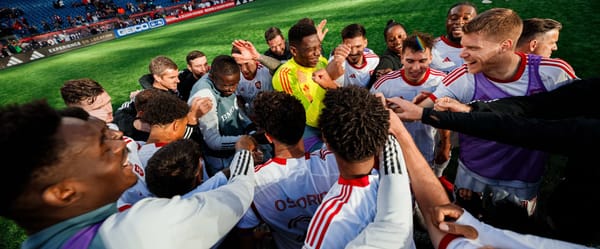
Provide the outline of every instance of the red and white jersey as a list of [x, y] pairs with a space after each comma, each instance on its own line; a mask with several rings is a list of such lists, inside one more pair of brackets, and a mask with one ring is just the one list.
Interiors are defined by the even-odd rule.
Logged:
[[272, 80], [272, 76], [268, 68], [259, 63], [258, 62], [256, 76], [252, 79], [246, 79], [240, 71], [240, 81], [236, 90], [236, 95], [242, 97], [246, 104], [246, 109], [252, 109], [252, 104], [254, 99], [259, 92], [264, 92], [273, 91]]
[[394, 137], [389, 134], [384, 151], [380, 154], [379, 165], [375, 165], [370, 174], [356, 179], [346, 179], [341, 176], [329, 191], [310, 222], [303, 248], [309, 249], [348, 248], [393, 248], [389, 245], [399, 248], [416, 248], [412, 237], [413, 233], [412, 208], [409, 181], [406, 167], [400, 146]]
[[256, 186], [253, 204], [240, 221], [236, 227], [246, 229], [256, 227], [263, 221], [270, 226], [276, 246], [281, 249], [290, 248], [298, 249], [302, 247], [309, 223], [314, 213], [317, 209], [323, 198], [339, 176], [337, 165], [333, 164], [328, 165], [324, 160], [336, 160], [330, 152], [317, 151], [312, 154], [308, 154], [301, 158], [273, 158], [261, 165], [255, 167]]
[[[420, 82], [413, 83], [406, 79], [404, 69], [394, 71], [380, 77], [374, 84], [370, 90], [373, 93], [382, 93], [386, 98], [397, 97], [401, 97], [410, 101], [422, 91], [434, 92], [441, 83], [446, 74], [440, 71], [429, 68]], [[429, 125], [424, 124], [420, 122], [404, 122], [404, 124], [412, 136], [415, 142], [429, 164], [433, 165], [435, 142], [435, 137], [437, 129]]]
[[149, 143], [143, 144], [139, 150], [138, 154], [141, 162], [144, 168], [146, 168], [148, 160], [151, 158], [154, 153], [162, 147], [168, 144], [164, 143], [160, 142], [162, 143]]
[[463, 65], [464, 61], [460, 56], [462, 46], [453, 42], [449, 40], [444, 36], [439, 36], [441, 37], [436, 38], [432, 51], [432, 62], [430, 65], [430, 67], [437, 70], [442, 71], [447, 74], [453, 70]]
[[[369, 49], [365, 49], [363, 56], [363, 65], [359, 67], [351, 64], [346, 60], [342, 66], [344, 69], [344, 75], [338, 77], [335, 81], [341, 86], [357, 85], [366, 88], [369, 82], [371, 76], [374, 70], [379, 63], [379, 56], [373, 52]], [[329, 61], [333, 60], [333, 56], [329, 57]]]
[[348, 180], [341, 178], [333, 185], [325, 197], [321, 205], [315, 214], [310, 224], [304, 245], [304, 248], [316, 249], [325, 248], [343, 248], [363, 230], [369, 223], [373, 222], [376, 213], [377, 191], [379, 182], [376, 169], [373, 174], [358, 179]]
[[[474, 74], [468, 73], [466, 65], [455, 70], [444, 78], [443, 83], [430, 97], [434, 100], [443, 97], [451, 97], [463, 103], [471, 102], [475, 93]], [[540, 78], [547, 92], [569, 83], [578, 78], [573, 69], [568, 63], [560, 59], [546, 58], [542, 58], [538, 70]], [[501, 90], [513, 96], [525, 96], [528, 89], [530, 75], [531, 73], [527, 64], [527, 55], [517, 52], [521, 58], [521, 62], [514, 77], [512, 79], [504, 81], [486, 77], [490, 81]]]
[[138, 155], [138, 150], [141, 146], [135, 141], [128, 137], [123, 137], [124, 140], [128, 149], [128, 161], [133, 165], [132, 170], [137, 177], [137, 181], [135, 185], [126, 190], [120, 197], [117, 202], [117, 206], [119, 210], [124, 210], [143, 198], [154, 196], [148, 189], [145, 180], [145, 168], [141, 162]]

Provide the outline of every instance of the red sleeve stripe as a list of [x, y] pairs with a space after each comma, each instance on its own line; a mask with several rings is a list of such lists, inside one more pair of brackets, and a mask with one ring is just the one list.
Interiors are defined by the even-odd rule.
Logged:
[[441, 71], [433, 69], [432, 67], [430, 70], [430, 74], [436, 76], [444, 76], [444, 78], [447, 74]]
[[269, 159], [268, 161], [262, 164], [255, 167], [254, 170], [256, 172], [257, 172], [261, 169], [265, 167], [271, 163], [272, 161], [272, 159]]
[[123, 212], [127, 210], [132, 207], [132, 205], [128, 203], [123, 205], [119, 207], [118, 208], [118, 212]]
[[574, 70], [568, 63], [563, 60], [559, 59], [543, 58], [542, 59], [540, 63], [540, 66], [550, 66], [557, 67], [561, 69], [567, 73], [571, 78], [578, 78], [575, 74]]
[[348, 185], [343, 185], [341, 193], [337, 196], [332, 198], [322, 203], [322, 207], [313, 217], [313, 222], [309, 228], [308, 233], [306, 238], [306, 242], [315, 249], [319, 249], [327, 232], [333, 218], [339, 213], [343, 206], [343, 205], [347, 203], [352, 192], [352, 186]]
[[463, 236], [460, 236], [448, 233], [442, 238], [439, 244], [438, 249], [446, 249], [450, 242], [457, 238], [461, 237]]
[[451, 84], [457, 79], [464, 75], [468, 72], [466, 64], [454, 70], [447, 75], [442, 81], [445, 86], [447, 86]]
[[280, 73], [279, 76], [280, 81], [282, 88], [283, 91], [291, 95], [293, 95], [293, 91], [292, 90], [290, 81], [288, 75], [290, 71], [290, 68], [283, 68]]
[[388, 73], [382, 76], [377, 80], [376, 81], [372, 87], [375, 89], [379, 88], [384, 82], [391, 79], [395, 79], [401, 77], [401, 75], [400, 70], [396, 70]]
[[370, 53], [366, 53], [364, 54], [365, 58], [379, 58], [379, 56], [375, 54]]

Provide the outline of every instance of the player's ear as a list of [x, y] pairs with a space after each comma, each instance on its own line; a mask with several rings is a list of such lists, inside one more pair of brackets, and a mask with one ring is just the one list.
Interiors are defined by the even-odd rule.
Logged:
[[290, 45], [290, 53], [291, 53], [293, 57], [297, 56], [298, 51], [297, 50], [295, 46]]
[[73, 181], [69, 181], [65, 180], [50, 186], [45, 189], [42, 194], [42, 198], [44, 202], [52, 206], [63, 207], [69, 205], [78, 199], [75, 185]]
[[529, 51], [531, 52], [535, 51], [536, 47], [537, 49], [537, 45], [538, 41], [535, 39], [534, 39], [530, 41], [529, 44]]
[[502, 41], [500, 46], [501, 46], [502, 53], [503, 52], [505, 52], [510, 50], [513, 46], [514, 41], [511, 39], [507, 39], [503, 41]]

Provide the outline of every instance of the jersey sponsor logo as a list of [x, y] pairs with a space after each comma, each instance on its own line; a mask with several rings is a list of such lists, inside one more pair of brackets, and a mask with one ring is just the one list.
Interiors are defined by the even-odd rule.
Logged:
[[275, 200], [274, 204], [275, 208], [279, 211], [284, 211], [289, 208], [307, 208], [305, 207], [314, 205], [317, 206], [321, 204], [323, 197], [328, 193], [326, 192], [321, 192], [323, 193], [315, 194], [309, 194], [305, 196], [303, 196], [295, 200], [289, 198], [289, 197], [285, 199], [287, 200], [278, 199], [280, 200]]
[[224, 114], [220, 116], [221, 122], [224, 122], [231, 118], [235, 111], [237, 109], [235, 105], [233, 106]]
[[349, 78], [357, 78], [356, 74], [352, 73], [354, 74], [349, 75]]
[[451, 62], [451, 59], [449, 57], [445, 57], [445, 59], [441, 62]]
[[134, 166], [133, 168], [134, 172], [143, 177], [144, 177], [145, 174], [143, 169], [137, 164], [132, 165]]

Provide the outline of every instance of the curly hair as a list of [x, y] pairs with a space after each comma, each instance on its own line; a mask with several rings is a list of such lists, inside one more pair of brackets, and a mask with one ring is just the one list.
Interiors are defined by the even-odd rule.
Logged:
[[359, 162], [376, 155], [383, 147], [387, 138], [389, 126], [389, 114], [378, 98], [371, 94], [366, 89], [356, 86], [348, 86], [328, 91], [323, 101], [324, 107], [319, 118], [319, 124], [324, 138], [329, 147], [336, 155], [349, 162]]
[[158, 197], [169, 198], [175, 195], [183, 195], [195, 188], [199, 184], [197, 176], [200, 172], [198, 167], [202, 156], [200, 145], [194, 141], [189, 139], [181, 139], [170, 143], [157, 150], [148, 161], [146, 169], [146, 182], [149, 190]]
[[143, 111], [141, 116], [141, 120], [151, 125], [163, 125], [171, 123], [176, 120], [181, 119], [186, 117], [190, 109], [188, 105], [182, 100], [173, 94], [164, 91], [160, 91], [155, 94], [143, 107]]
[[87, 101], [87, 104], [91, 104], [95, 102], [96, 97], [105, 92], [104, 88], [97, 82], [92, 79], [86, 78], [82, 78], [80, 79], [73, 79], [66, 81], [63, 85], [60, 90], [61, 95], [64, 102], [66, 106], [76, 105], [82, 103], [83, 101]]
[[303, 106], [299, 100], [293, 96], [283, 92], [261, 92], [255, 99], [253, 103], [256, 117], [255, 122], [258, 126], [266, 131], [270, 135], [279, 141], [286, 144], [291, 145], [298, 143], [302, 137], [304, 130], [306, 119], [305, 112]]

